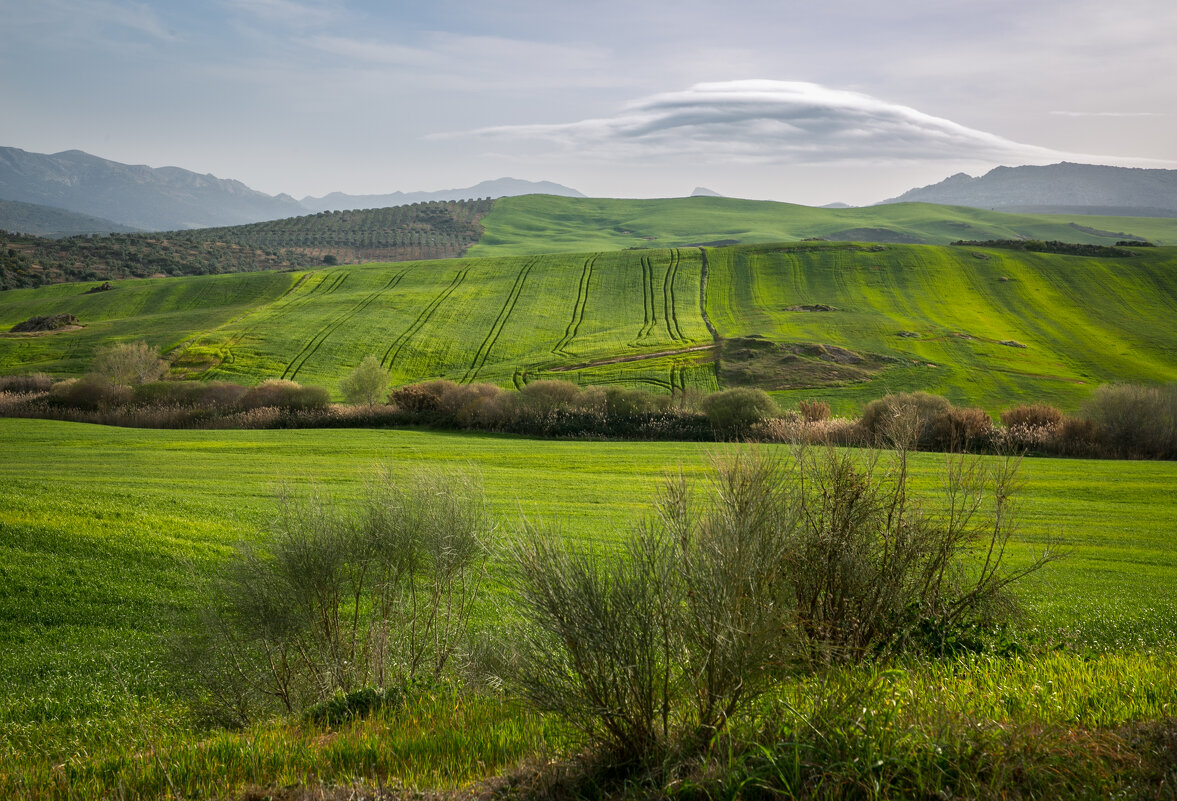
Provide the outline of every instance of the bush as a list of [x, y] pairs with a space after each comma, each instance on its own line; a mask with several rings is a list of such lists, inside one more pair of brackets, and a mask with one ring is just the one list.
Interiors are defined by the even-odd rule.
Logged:
[[934, 438], [934, 424], [952, 408], [946, 398], [923, 392], [889, 394], [866, 405], [861, 420], [864, 430], [876, 445], [928, 448]]
[[977, 408], [960, 408], [954, 407], [949, 409], [932, 423], [929, 438], [932, 445], [938, 449], [950, 452], [978, 452], [987, 449], [993, 441], [994, 422], [984, 410]]
[[139, 384], [133, 387], [133, 402], [138, 405], [171, 405], [191, 407], [201, 405], [201, 399], [203, 392], [203, 385], [195, 382], [162, 381]]
[[265, 407], [271, 407], [288, 410], [319, 410], [327, 407], [329, 400], [328, 392], [321, 387], [302, 386], [292, 381], [277, 379], [269, 379], [247, 390], [238, 401], [238, 407], [243, 410], [248, 410]]
[[104, 377], [114, 384], [123, 385], [133, 385], [160, 379], [168, 372], [169, 364], [159, 357], [158, 352], [146, 343], [141, 341], [132, 343], [123, 343], [100, 349], [97, 353], [91, 367], [91, 372]]
[[42, 372], [28, 375], [20, 375], [0, 376], [0, 392], [27, 394], [47, 392], [53, 384], [52, 378]]
[[1003, 425], [1009, 428], [1018, 427], [1031, 427], [1054, 428], [1062, 422], [1063, 416], [1062, 412], [1053, 406], [1042, 404], [1020, 405], [1002, 412], [1001, 419]]
[[388, 374], [375, 356], [366, 356], [357, 367], [342, 380], [340, 386], [342, 394], [349, 403], [373, 406], [382, 398], [389, 379]]
[[419, 414], [434, 412], [440, 409], [442, 397], [449, 388], [459, 386], [454, 382], [447, 380], [435, 380], [406, 386], [393, 390], [388, 399], [390, 403], [406, 413]]
[[675, 735], [695, 744], [704, 742], [780, 672], [912, 651], [952, 652], [979, 648], [1010, 611], [1007, 587], [1055, 558], [1050, 551], [1018, 568], [1007, 568], [1003, 558], [1013, 532], [1009, 507], [1018, 463], [1009, 460], [995, 466], [976, 457], [953, 457], [944, 474], [947, 497], [936, 506], [921, 504], [910, 492], [906, 451], [897, 451], [889, 463], [883, 454], [801, 448], [785, 461], [755, 450], [736, 450], [716, 461], [710, 490], [701, 502], [682, 478], [666, 484], [652, 518], [629, 535], [622, 558], [564, 544], [546, 530], [529, 527], [512, 543], [510, 563], [523, 630], [510, 634], [512, 653], [500, 662], [507, 681], [538, 709], [556, 712], [626, 761], [655, 756]]
[[130, 403], [132, 399], [132, 391], [129, 387], [116, 385], [103, 375], [88, 374], [79, 379], [71, 379], [54, 384], [49, 391], [47, 400], [51, 405], [82, 410], [95, 410], [120, 406]]
[[714, 429], [731, 433], [745, 431], [755, 424], [779, 414], [779, 408], [770, 396], [762, 390], [743, 387], [711, 393], [702, 401], [701, 409]]
[[373, 700], [364, 688], [382, 687], [380, 702], [420, 684], [437, 681], [468, 632], [471, 606], [481, 581], [491, 526], [479, 485], [467, 476], [420, 471], [404, 480], [383, 472], [368, 485], [358, 509], [344, 511], [325, 498], [281, 499], [274, 528], [263, 549], [243, 545], [216, 584], [213, 605], [206, 610], [204, 633], [194, 641], [181, 643], [177, 653], [186, 672], [195, 671], [199, 689], [216, 719], [242, 724], [275, 704], [287, 714], [321, 705], [319, 715], [349, 714]]
[[806, 422], [813, 423], [827, 421], [830, 417], [831, 410], [828, 403], [810, 399], [800, 401], [798, 409], [801, 416]]
[[1082, 410], [1083, 416], [1093, 420], [1103, 443], [1115, 454], [1134, 457], [1157, 458], [1177, 458], [1177, 385], [1172, 384], [1162, 387], [1149, 387], [1125, 384], [1099, 386]]

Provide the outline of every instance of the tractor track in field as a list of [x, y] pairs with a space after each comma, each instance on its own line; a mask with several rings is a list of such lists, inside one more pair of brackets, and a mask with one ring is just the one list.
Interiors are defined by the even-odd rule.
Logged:
[[712, 350], [716, 346], [709, 344], [694, 345], [687, 347], [642, 354], [618, 356], [575, 365], [561, 365], [547, 368], [545, 372], [566, 372], [614, 364], [635, 362], [708, 350]]
[[527, 262], [519, 272], [503, 306], [475, 355], [473, 360], [462, 379], [461, 383], [468, 383], [474, 380], [484, 366], [508, 319], [513, 312], [526, 280], [534, 265], [538, 262], [538, 258], [533, 258]]
[[714, 341], [718, 345], [720, 338], [717, 330], [710, 319], [707, 312], [707, 291], [709, 276], [709, 261], [705, 247], [699, 247], [702, 260], [700, 279], [700, 310], [703, 321]]
[[440, 292], [422, 311], [411, 325], [389, 345], [382, 358], [381, 362], [382, 366], [389, 367], [394, 363], [407, 343], [430, 319], [436, 311], [465, 280], [470, 268], [466, 268], [457, 272], [449, 285]]
[[[402, 270], [390, 278], [388, 282], [381, 288], [371, 293], [351, 309], [345, 312], [322, 328], [317, 334], [308, 341], [283, 372], [282, 378], [295, 379], [298, 373], [306, 363], [318, 350], [321, 345], [337, 330], [345, 323], [349, 321], [370, 305], [383, 294], [396, 286], [408, 270]], [[327, 292], [333, 292], [334, 288]]]
[[663, 285], [663, 297], [665, 313], [664, 318], [667, 331], [671, 340], [681, 342], [686, 340], [682, 333], [677, 319], [676, 308], [675, 288], [674, 286], [680, 266], [680, 252], [677, 248], [670, 251], [670, 261], [665, 274]]
[[597, 255], [586, 259], [584, 265], [572, 316], [564, 335], [551, 349], [554, 354], [564, 356], [573, 356], [567, 351], [567, 347], [578, 334], [579, 328], [583, 321], [589, 292], [589, 285]]
[[656, 308], [653, 295], [653, 268], [648, 256], [642, 256], [640, 260], [642, 271], [643, 304], [644, 320], [634, 341], [635, 346], [648, 336], [657, 323]]

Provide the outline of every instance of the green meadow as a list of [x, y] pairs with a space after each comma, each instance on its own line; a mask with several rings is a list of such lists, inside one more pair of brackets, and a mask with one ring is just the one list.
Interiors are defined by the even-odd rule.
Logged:
[[530, 195], [499, 199], [482, 221], [484, 235], [466, 254], [472, 256], [523, 255], [648, 247], [685, 247], [710, 244], [751, 244], [820, 238], [829, 240], [946, 245], [959, 240], [1035, 239], [1110, 245], [1126, 237], [1141, 237], [1158, 244], [1177, 245], [1177, 219], [1011, 214], [974, 208], [917, 203], [906, 203], [844, 209], [825, 209], [778, 202], [706, 197], [643, 200], [570, 198]]
[[[327, 737], [297, 722], [265, 724], [244, 734], [200, 733], [179, 698], [166, 655], [170, 636], [192, 625], [211, 569], [229, 557], [236, 542], [258, 540], [273, 515], [279, 487], [302, 495], [316, 489], [345, 502], [355, 498], [377, 464], [399, 472], [424, 464], [475, 470], [505, 534], [523, 518], [553, 522], [570, 537], [608, 549], [646, 510], [660, 482], [677, 470], [699, 479], [715, 446], [681, 443], [577, 442], [409, 431], [146, 431], [44, 421], [0, 420], [0, 654], [0, 788], [6, 796], [68, 797], [82, 787], [99, 796], [122, 781], [140, 781], [164, 795], [171, 781], [207, 794], [221, 781], [304, 781], [375, 773], [433, 786], [467, 782], [549, 749], [561, 752], [573, 744], [557, 722], [534, 716], [493, 695], [461, 700], [431, 694], [398, 717], [383, 717]], [[1090, 676], [1051, 700], [1030, 695], [1018, 702], [1066, 719], [1068, 704], [1100, 704], [1100, 725], [1156, 716], [1149, 703], [1166, 703], [1172, 690], [1163, 664], [1130, 655], [1177, 642], [1177, 552], [1172, 521], [1177, 519], [1177, 467], [1171, 463], [1030, 459], [1021, 466], [1020, 535], [1013, 558], [1020, 563], [1047, 545], [1069, 553], [1025, 585], [1025, 631], [1076, 647], [1085, 656], [1025, 665], [993, 664], [983, 677], [921, 670], [911, 674], [913, 683], [1006, 682], [1006, 690], [1079, 671]], [[919, 490], [936, 493], [943, 455], [920, 454], [914, 462]], [[1122, 681], [1150, 681], [1158, 670], [1153, 698], [1123, 699], [1109, 688]], [[498, 590], [483, 598], [484, 618], [493, 617]], [[142, 756], [164, 752], [172, 772]]]

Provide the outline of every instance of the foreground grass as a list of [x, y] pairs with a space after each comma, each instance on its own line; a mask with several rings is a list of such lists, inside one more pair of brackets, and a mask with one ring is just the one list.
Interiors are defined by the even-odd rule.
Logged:
[[[539, 752], [567, 753], [573, 743], [562, 729], [495, 698], [434, 695], [337, 733], [293, 723], [272, 723], [241, 734], [199, 734], [164, 663], [167, 639], [202, 603], [203, 576], [230, 553], [234, 542], [258, 538], [273, 510], [273, 493], [283, 482], [298, 494], [316, 487], [341, 498], [355, 497], [374, 464], [391, 463], [399, 471], [418, 464], [468, 465], [481, 473], [492, 508], [505, 520], [527, 517], [558, 521], [569, 535], [605, 546], [645, 509], [666, 472], [703, 473], [708, 446], [680, 443], [587, 443], [405, 431], [142, 431], [43, 421], [0, 420], [0, 665], [0, 796], [75, 797], [168, 795], [169, 781], [193, 796], [220, 793], [241, 785], [397, 780], [416, 786], [461, 786]], [[1023, 628], [1074, 643], [1078, 652], [1037, 659], [915, 665], [882, 679], [908, 711], [902, 720], [976, 720], [981, 725], [1053, 726], [1096, 732], [1172, 714], [1177, 705], [1172, 648], [1177, 639], [1177, 554], [1172, 541], [1177, 464], [1033, 459], [1023, 463], [1022, 519], [1025, 542], [1013, 556], [1021, 560], [1052, 538], [1073, 552], [1025, 587], [1031, 611]], [[802, 684], [783, 687], [757, 720], [797, 729], [812, 716], [797, 705], [822, 696]], [[928, 453], [915, 459], [917, 485], [932, 492], [943, 456]], [[770, 753], [786, 734], [764, 731]]]

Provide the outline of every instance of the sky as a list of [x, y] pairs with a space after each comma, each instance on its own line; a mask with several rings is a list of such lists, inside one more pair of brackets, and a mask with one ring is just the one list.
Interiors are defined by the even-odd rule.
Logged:
[[976, 176], [995, 166], [1071, 161], [1177, 169], [1177, 4], [1169, 0], [821, 0], [578, 0], [415, 0], [0, 0], [5, 33], [0, 49], [0, 144], [46, 154], [74, 148], [125, 163], [181, 167], [243, 182], [269, 194], [383, 193], [463, 187], [500, 176], [555, 181], [599, 197], [677, 197], [701, 185], [724, 195], [819, 205], [834, 202], [869, 204], [962, 171]]

